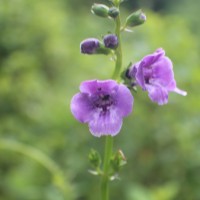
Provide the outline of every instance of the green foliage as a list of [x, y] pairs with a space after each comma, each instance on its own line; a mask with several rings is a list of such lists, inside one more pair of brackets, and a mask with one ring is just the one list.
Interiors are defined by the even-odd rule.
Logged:
[[[87, 159], [88, 152], [92, 147], [102, 152], [102, 138], [94, 138], [89, 132], [87, 126], [76, 121], [72, 116], [69, 108], [71, 97], [77, 92], [80, 81], [97, 78], [105, 79], [109, 78], [113, 70], [113, 62], [106, 56], [88, 56], [79, 54], [79, 43], [87, 37], [94, 36], [98, 38], [103, 37], [98, 33], [112, 31], [114, 27], [112, 21], [99, 18], [91, 15], [89, 6], [86, 14], [84, 9], [77, 14], [74, 10], [69, 9], [67, 1], [61, 0], [56, 1], [50, 0], [0, 0], [0, 133], [0, 137], [10, 141], [16, 141], [37, 149], [52, 158], [62, 170], [67, 180], [65, 199], [85, 199], [89, 200], [98, 199], [95, 195], [99, 193], [97, 179], [86, 172], [90, 165]], [[131, 62], [136, 62], [159, 47], [163, 47], [173, 62], [177, 85], [188, 92], [188, 97], [182, 97], [176, 94], [170, 94], [169, 104], [161, 107], [157, 106], [148, 99], [147, 93], [140, 90], [134, 94], [135, 101], [133, 114], [124, 120], [122, 131], [115, 139], [116, 147], [122, 149], [126, 156], [128, 163], [120, 173], [122, 180], [114, 183], [112, 190], [112, 199], [145, 200], [173, 200], [177, 199], [186, 200], [194, 200], [199, 199], [200, 174], [199, 169], [200, 163], [199, 148], [200, 126], [200, 106], [199, 97], [200, 71], [199, 66], [200, 60], [198, 49], [199, 40], [197, 35], [189, 29], [192, 22], [188, 24], [183, 15], [169, 15], [165, 16], [146, 11], [147, 19], [145, 25], [134, 29], [133, 33], [124, 33], [122, 39], [124, 43], [124, 68]], [[9, 200], [63, 200], [62, 191], [55, 186], [47, 169], [28, 155], [23, 155], [18, 152], [0, 148], [0, 199]], [[129, 15], [124, 9], [123, 14]]]

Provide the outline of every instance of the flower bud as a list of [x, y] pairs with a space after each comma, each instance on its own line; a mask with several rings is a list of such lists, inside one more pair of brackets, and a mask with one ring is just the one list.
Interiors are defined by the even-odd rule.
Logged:
[[115, 5], [117, 6], [121, 4], [124, 0], [108, 0], [110, 1]]
[[101, 159], [100, 154], [96, 151], [97, 150], [91, 149], [88, 157], [89, 159], [89, 160], [94, 167], [97, 168], [99, 167], [101, 163]]
[[94, 4], [91, 9], [91, 12], [96, 15], [102, 17], [108, 17], [109, 7], [105, 6], [107, 5], [101, 4]]
[[126, 20], [126, 26], [132, 27], [143, 24], [146, 20], [146, 15], [141, 11], [143, 10], [139, 10], [135, 12], [128, 16]]
[[111, 166], [114, 172], [118, 172], [121, 168], [123, 166], [127, 163], [126, 159], [122, 151], [120, 150], [118, 150], [111, 159]]
[[118, 39], [116, 35], [112, 34], [107, 34], [109, 35], [104, 36], [103, 41], [106, 48], [115, 49], [117, 48], [118, 44]]
[[89, 39], [84, 39], [86, 40], [82, 41], [80, 45], [81, 53], [86, 54], [93, 54], [97, 53], [98, 48], [100, 47], [100, 43], [98, 39], [92, 38], [87, 38]]
[[113, 18], [116, 18], [119, 14], [119, 9], [115, 7], [111, 7], [108, 12], [108, 15]]

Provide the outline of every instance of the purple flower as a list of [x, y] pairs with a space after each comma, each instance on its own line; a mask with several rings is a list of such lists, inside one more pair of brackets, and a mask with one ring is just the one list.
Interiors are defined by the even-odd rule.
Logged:
[[106, 80], [102, 81], [96, 80], [90, 80], [81, 83], [80, 88], [80, 92], [73, 96], [71, 103], [71, 109], [72, 113], [76, 119], [83, 123], [88, 123], [90, 131], [94, 136], [99, 137], [103, 135], [109, 135], [114, 136], [119, 133], [122, 125], [122, 118], [130, 114], [132, 110], [133, 102], [133, 97], [131, 93], [127, 87], [122, 84], [118, 84], [115, 80]]
[[107, 34], [109, 35], [104, 36], [103, 40], [105, 47], [113, 49], [117, 48], [118, 44], [118, 39], [116, 35], [112, 34]]
[[175, 78], [174, 80], [173, 66], [171, 60], [167, 57], [165, 56], [165, 52], [164, 50], [160, 48], [152, 54], [145, 56], [142, 60], [138, 62], [129, 69], [129, 73], [128, 75], [136, 80], [136, 84], [137, 84], [142, 87], [143, 90], [147, 90], [150, 98], [153, 102], [156, 102], [160, 105], [166, 104], [168, 101], [168, 93], [171, 92], [175, 92], [181, 95], [186, 96], [187, 94], [186, 92], [181, 90], [177, 88]]
[[86, 54], [92, 54], [96, 53], [98, 48], [100, 47], [100, 43], [98, 39], [94, 38], [87, 38], [89, 39], [84, 39], [86, 40], [82, 41], [80, 45], [81, 53]]

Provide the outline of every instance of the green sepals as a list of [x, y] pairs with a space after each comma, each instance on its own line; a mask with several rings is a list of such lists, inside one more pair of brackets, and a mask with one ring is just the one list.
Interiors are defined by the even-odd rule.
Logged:
[[101, 54], [108, 55], [112, 53], [112, 50], [109, 49], [104, 47], [101, 47], [96, 50], [96, 54]]
[[111, 159], [110, 163], [114, 173], [120, 172], [119, 171], [122, 167], [123, 166], [127, 163], [126, 159], [122, 151], [120, 150], [118, 150], [113, 156]]
[[112, 7], [110, 8], [108, 13], [109, 17], [114, 18], [116, 18], [119, 14], [119, 9], [115, 7]]
[[94, 4], [91, 9], [91, 12], [96, 15], [98, 16], [107, 18], [109, 16], [108, 12], [109, 14], [109, 7], [105, 6], [107, 5], [101, 4]]
[[112, 53], [112, 50], [108, 48], [107, 48], [101, 43], [99, 48], [97, 48], [95, 54], [101, 54], [108, 55]]
[[131, 61], [123, 72], [122, 70], [121, 77], [123, 80], [130, 79], [130, 77], [128, 75], [128, 71], [131, 66], [132, 66], [132, 62]]
[[123, 71], [122, 72], [120, 76], [123, 81], [124, 85], [125, 85], [131, 90], [135, 92], [137, 92], [137, 89], [136, 84], [134, 79], [130, 77], [128, 73], [129, 73], [129, 69], [132, 65], [132, 62], [130, 62], [126, 69]]
[[118, 6], [125, 0], [108, 0], [110, 1], [116, 6]]
[[96, 150], [92, 149], [91, 149], [88, 156], [90, 162], [95, 169], [98, 169], [100, 167], [101, 163], [101, 156], [100, 155]]
[[137, 11], [128, 16], [126, 20], [126, 27], [129, 26], [127, 27], [132, 27], [137, 26], [143, 24], [146, 20], [146, 16], [142, 11], [141, 9]]

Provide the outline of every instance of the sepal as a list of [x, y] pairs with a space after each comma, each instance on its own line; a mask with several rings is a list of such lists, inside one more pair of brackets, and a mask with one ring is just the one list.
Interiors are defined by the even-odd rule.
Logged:
[[120, 180], [120, 178], [117, 172], [116, 174], [112, 175], [109, 180], [112, 181], [116, 180]]
[[137, 92], [137, 87], [136, 80], [131, 77], [130, 78], [129, 71], [130, 73], [130, 68], [132, 65], [132, 63], [130, 62], [126, 69], [123, 71], [122, 70], [121, 76], [120, 76], [123, 81], [124, 85], [125, 85], [131, 90], [135, 92]]
[[106, 47], [102, 44], [101, 44], [99, 48], [96, 50], [96, 54], [101, 54], [108, 55], [112, 53], [112, 50]]
[[93, 175], [95, 176], [99, 176], [103, 174], [103, 172], [101, 170], [97, 169], [98, 170], [93, 170], [89, 169], [88, 172]]
[[118, 6], [125, 0], [108, 0], [110, 1], [116, 6]]

